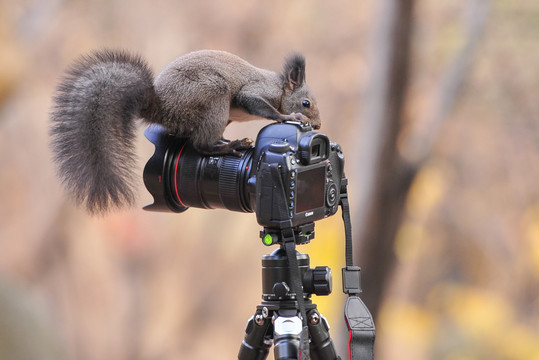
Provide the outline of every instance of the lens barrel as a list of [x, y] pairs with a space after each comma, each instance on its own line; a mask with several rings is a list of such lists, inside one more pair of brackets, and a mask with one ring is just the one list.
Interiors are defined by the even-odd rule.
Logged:
[[171, 187], [170, 191], [173, 202], [184, 207], [193, 207], [210, 209], [221, 208], [241, 212], [252, 212], [249, 193], [246, 188], [251, 166], [253, 149], [245, 150], [241, 158], [233, 155], [215, 156], [203, 156], [186, 143], [173, 154], [170, 170]]

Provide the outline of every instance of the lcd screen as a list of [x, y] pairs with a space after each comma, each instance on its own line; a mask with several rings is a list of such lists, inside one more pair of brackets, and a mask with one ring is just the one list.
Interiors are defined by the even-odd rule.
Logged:
[[326, 169], [324, 165], [316, 168], [297, 173], [297, 184], [296, 189], [297, 193], [296, 202], [296, 213], [299, 213], [320, 208], [324, 206], [325, 191]]

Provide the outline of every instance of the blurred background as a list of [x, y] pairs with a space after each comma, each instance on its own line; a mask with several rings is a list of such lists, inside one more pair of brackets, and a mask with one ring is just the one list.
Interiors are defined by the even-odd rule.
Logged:
[[[362, 267], [363, 297], [377, 320], [376, 359], [539, 359], [539, 5], [538, 1], [480, 0], [442, 2], [433, 0], [330, 1], [308, 0], [236, 1], [0, 0], [0, 359], [231, 359], [237, 356], [246, 322], [261, 299], [260, 256], [274, 250], [261, 245], [255, 215], [193, 208], [182, 214], [148, 213], [140, 208], [151, 201], [140, 176], [138, 207], [94, 219], [71, 203], [57, 180], [48, 145], [48, 117], [55, 88], [65, 68], [80, 55], [102, 47], [123, 48], [143, 55], [157, 74], [171, 59], [193, 50], [208, 48], [228, 50], [263, 68], [281, 71], [283, 57], [294, 51], [303, 52], [307, 60], [307, 82], [317, 97], [323, 120], [322, 131], [344, 148], [354, 228], [355, 262]], [[298, 249], [311, 255], [311, 266], [330, 265], [334, 274], [334, 294], [314, 299], [332, 326], [331, 333], [343, 358], [348, 337], [342, 317], [344, 298], [340, 289], [340, 267], [344, 265], [343, 225], [339, 214], [316, 223], [316, 239]], [[255, 137], [265, 121], [229, 125], [227, 138]], [[142, 136], [143, 126], [138, 140], [139, 174], [154, 149]]]

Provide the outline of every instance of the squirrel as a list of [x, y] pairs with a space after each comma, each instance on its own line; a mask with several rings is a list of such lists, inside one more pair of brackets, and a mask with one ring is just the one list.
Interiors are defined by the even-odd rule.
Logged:
[[316, 100], [305, 81], [305, 57], [298, 53], [285, 59], [282, 73], [257, 68], [241, 58], [225, 51], [204, 50], [188, 53], [173, 60], [155, 78], [149, 66], [140, 56], [117, 50], [101, 50], [82, 57], [71, 67], [58, 85], [51, 114], [51, 146], [59, 177], [78, 205], [84, 204], [91, 214], [103, 214], [113, 207], [132, 205], [135, 199], [134, 183], [136, 120], [140, 119], [149, 124], [160, 124], [173, 134], [187, 138], [195, 149], [204, 155], [219, 155], [230, 154], [241, 156], [240, 150], [252, 147], [252, 139], [222, 141], [223, 132], [230, 121], [245, 121], [258, 118], [270, 119], [280, 122], [291, 120], [310, 123], [317, 130], [320, 126], [320, 118]]

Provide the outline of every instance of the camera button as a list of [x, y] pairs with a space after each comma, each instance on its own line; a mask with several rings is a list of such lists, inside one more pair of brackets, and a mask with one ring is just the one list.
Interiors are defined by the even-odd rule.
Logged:
[[328, 187], [326, 198], [326, 202], [329, 207], [333, 207], [337, 203], [338, 191], [337, 186], [332, 182]]

